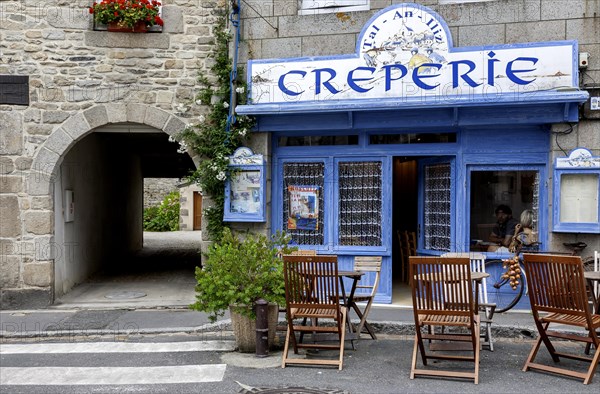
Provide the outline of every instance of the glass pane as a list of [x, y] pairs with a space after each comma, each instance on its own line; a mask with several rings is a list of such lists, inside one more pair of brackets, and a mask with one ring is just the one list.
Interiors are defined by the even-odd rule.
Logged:
[[529, 237], [523, 241], [530, 243], [537, 241], [539, 205], [539, 171], [472, 171], [471, 176], [470, 237], [471, 243], [470, 249], [475, 251], [508, 252], [508, 247], [515, 230], [515, 225], [519, 223], [523, 214]]
[[370, 135], [369, 140], [369, 144], [409, 144], [432, 143], [456, 143], [456, 133], [451, 132], [449, 133], [414, 133], [390, 134]]
[[594, 223], [598, 222], [598, 207], [599, 203], [598, 199], [599, 181], [598, 175], [594, 174], [563, 174], [560, 179], [560, 222], [587, 223]]
[[340, 135], [338, 136], [303, 136], [279, 137], [278, 142], [279, 146], [283, 147], [296, 146], [317, 146], [340, 145], [358, 145], [358, 135]]
[[424, 247], [429, 250], [450, 251], [451, 231], [450, 223], [451, 215], [451, 168], [449, 163], [439, 164], [425, 166], [425, 191], [424, 214]]
[[230, 195], [230, 212], [245, 213], [258, 213], [260, 210], [260, 185], [261, 183], [259, 170], [247, 170], [234, 173], [231, 178]]
[[[323, 224], [324, 210], [323, 190], [324, 182], [324, 163], [320, 162], [312, 163], [300, 162], [298, 163], [285, 163], [283, 167], [283, 217], [284, 229], [287, 234], [291, 236], [293, 242], [299, 245], [324, 245], [324, 222]], [[318, 199], [313, 205], [318, 211], [314, 227], [315, 229], [288, 228], [288, 221], [290, 218], [290, 193], [292, 196], [296, 192], [302, 193], [302, 190], [309, 189], [314, 189], [315, 187], [319, 190], [318, 194]], [[290, 192], [291, 187], [295, 192]], [[307, 190], [307, 195], [311, 192]]]
[[339, 244], [347, 246], [382, 246], [382, 189], [381, 185], [382, 173], [382, 162], [340, 162], [338, 166], [339, 180], [339, 209], [338, 216]]

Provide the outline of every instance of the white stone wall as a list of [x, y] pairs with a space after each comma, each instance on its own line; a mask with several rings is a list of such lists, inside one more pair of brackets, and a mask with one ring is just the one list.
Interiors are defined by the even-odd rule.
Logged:
[[193, 104], [198, 73], [209, 69], [217, 7], [223, 7], [225, 0], [206, 1], [196, 0], [163, 0], [164, 32], [142, 34], [93, 31], [92, 16], [87, 12], [92, 0], [1, 0], [0, 5], [0, 74], [30, 76], [30, 106], [0, 105], [0, 283], [2, 308], [44, 306], [52, 301], [52, 279], [55, 250], [65, 248], [54, 241], [54, 222], [53, 189], [60, 163], [70, 148], [97, 127], [112, 123], [130, 122], [148, 125], [172, 135], [177, 133], [207, 109]]

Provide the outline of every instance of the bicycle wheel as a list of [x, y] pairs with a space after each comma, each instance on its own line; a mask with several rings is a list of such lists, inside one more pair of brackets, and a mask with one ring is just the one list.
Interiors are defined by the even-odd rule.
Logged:
[[491, 260], [485, 263], [485, 271], [491, 275], [487, 279], [488, 302], [497, 304], [496, 305], [495, 313], [501, 313], [509, 310], [512, 308], [518, 303], [522, 296], [524, 291], [525, 286], [524, 274], [515, 290], [512, 289], [508, 279], [503, 279], [502, 276], [506, 271], [503, 267], [502, 260]]

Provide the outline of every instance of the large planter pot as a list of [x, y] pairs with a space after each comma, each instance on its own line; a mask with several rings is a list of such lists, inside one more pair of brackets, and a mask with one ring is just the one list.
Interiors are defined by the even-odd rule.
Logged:
[[[256, 321], [249, 318], [234, 311], [230, 305], [230, 313], [232, 328], [235, 338], [237, 347], [240, 352], [249, 353], [256, 351]], [[277, 304], [270, 303], [268, 307], [268, 344], [270, 349], [275, 345], [276, 335], [276, 328], [278, 320], [279, 309]]]
[[107, 25], [107, 30], [110, 32], [127, 32], [144, 33], [148, 31], [146, 24], [142, 21], [136, 23], [133, 28], [125, 25], [120, 25], [120, 24], [116, 22], [112, 22]]

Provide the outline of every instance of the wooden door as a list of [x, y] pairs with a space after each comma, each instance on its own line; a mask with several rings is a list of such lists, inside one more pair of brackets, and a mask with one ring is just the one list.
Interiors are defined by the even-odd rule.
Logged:
[[202, 194], [198, 192], [194, 192], [193, 195], [193, 230], [201, 230], [202, 208]]

